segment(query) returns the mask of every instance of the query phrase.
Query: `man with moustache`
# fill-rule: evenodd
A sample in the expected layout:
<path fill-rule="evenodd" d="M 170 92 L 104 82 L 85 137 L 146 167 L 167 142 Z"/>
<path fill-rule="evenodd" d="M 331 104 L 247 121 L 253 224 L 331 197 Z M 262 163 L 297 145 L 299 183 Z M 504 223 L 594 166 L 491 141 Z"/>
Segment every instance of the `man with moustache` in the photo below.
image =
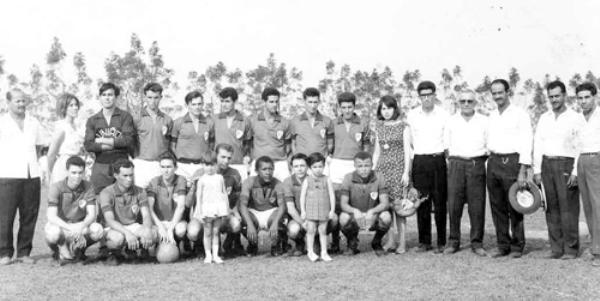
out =
<path fill-rule="evenodd" d="M 577 184 L 577 158 L 579 154 L 578 141 L 581 127 L 586 123 L 583 116 L 568 108 L 565 103 L 566 99 L 566 88 L 563 82 L 557 80 L 549 83 L 546 88 L 552 109 L 541 116 L 537 126 L 534 141 L 534 179 L 537 184 L 542 183 L 545 189 L 546 209 L 546 219 L 548 228 L 551 251 L 549 258 L 574 259 L 578 256 L 579 246 L 578 218 L 580 210 L 579 195 Z"/>
<path fill-rule="evenodd" d="M 512 208 L 509 201 L 508 192 L 515 181 L 523 188 L 527 186 L 527 172 L 532 160 L 531 154 L 533 137 L 530 118 L 525 111 L 512 104 L 509 97 L 511 93 L 509 83 L 503 79 L 495 79 L 491 85 L 491 93 L 498 109 L 491 112 L 489 120 L 488 147 L 490 154 L 487 167 L 487 184 L 493 221 L 496 229 L 497 239 L 497 248 L 491 256 L 495 258 L 509 255 L 513 258 L 521 258 L 525 243 L 525 237 L 523 215 Z"/>
<path fill-rule="evenodd" d="M 419 243 L 416 252 L 424 252 L 432 249 L 431 236 L 431 213 L 433 204 L 437 236 L 437 248 L 433 251 L 438 254 L 443 252 L 446 240 L 447 204 L 447 168 L 445 159 L 443 138 L 445 125 L 449 117 L 448 113 L 442 108 L 435 105 L 436 98 L 436 87 L 434 83 L 429 81 L 423 81 L 416 87 L 422 105 L 408 114 L 407 121 L 409 126 L 414 154 L 412 173 L 413 184 L 422 196 L 428 197 L 417 209 L 417 216 Z"/>
<path fill-rule="evenodd" d="M 592 239 L 591 254 L 593 255 L 592 262 L 592 266 L 600 266 L 600 112 L 597 108 L 596 100 L 597 88 L 593 83 L 587 82 L 576 87 L 576 93 L 577 99 L 580 103 L 585 121 L 580 133 L 580 142 L 581 147 L 577 166 L 578 184 L 588 227 Z"/>
<path fill-rule="evenodd" d="M 486 147 L 488 132 L 488 118 L 474 111 L 477 103 L 475 93 L 471 90 L 464 90 L 457 95 L 460 108 L 460 112 L 450 117 L 445 128 L 445 141 L 449 155 L 448 190 L 448 205 L 450 224 L 450 234 L 444 254 L 452 254 L 458 252 L 460 245 L 460 237 L 461 219 L 465 202 L 467 203 L 470 223 L 470 231 L 471 249 L 473 253 L 479 256 L 486 256 L 487 254 L 482 246 L 484 233 L 486 190 L 486 176 L 485 165 L 487 157 L 487 151 Z"/>

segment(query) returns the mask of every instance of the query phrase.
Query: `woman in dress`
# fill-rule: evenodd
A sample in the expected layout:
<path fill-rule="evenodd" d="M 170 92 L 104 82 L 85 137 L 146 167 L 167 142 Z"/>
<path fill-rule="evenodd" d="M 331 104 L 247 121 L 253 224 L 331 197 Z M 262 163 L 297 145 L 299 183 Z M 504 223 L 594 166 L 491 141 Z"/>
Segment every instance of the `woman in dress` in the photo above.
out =
<path fill-rule="evenodd" d="M 385 96 L 380 99 L 377 111 L 378 120 L 376 125 L 375 132 L 374 169 L 383 175 L 389 190 L 390 204 L 395 200 L 401 200 L 409 184 L 410 164 L 411 157 L 410 154 L 410 138 L 408 126 L 400 117 L 400 109 L 395 98 L 391 96 Z M 396 229 L 391 229 L 386 247 L 389 251 L 395 249 L 396 253 L 401 254 L 406 251 L 405 240 L 406 218 L 398 216 L 393 212 Z M 399 244 L 396 249 L 396 244 Z"/>
<path fill-rule="evenodd" d="M 62 180 L 67 176 L 66 166 L 65 165 L 68 158 L 75 155 L 83 155 L 84 128 L 78 125 L 76 121 L 81 103 L 75 95 L 66 93 L 57 99 L 56 112 L 60 119 L 55 125 L 55 132 L 50 145 L 48 153 L 48 170 L 51 171 L 50 183 Z"/>

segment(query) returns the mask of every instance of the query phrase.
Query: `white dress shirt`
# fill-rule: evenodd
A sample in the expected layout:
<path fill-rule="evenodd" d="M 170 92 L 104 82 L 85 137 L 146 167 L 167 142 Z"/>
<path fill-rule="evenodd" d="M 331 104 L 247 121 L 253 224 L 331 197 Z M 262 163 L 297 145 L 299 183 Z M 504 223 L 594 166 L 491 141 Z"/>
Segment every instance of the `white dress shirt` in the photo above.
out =
<path fill-rule="evenodd" d="M 558 156 L 574 158 L 575 162 L 572 175 L 577 175 L 576 166 L 580 147 L 579 146 L 579 133 L 585 122 L 584 116 L 568 108 L 562 113 L 557 118 L 554 112 L 550 110 L 541 116 L 537 126 L 534 141 L 534 173 L 541 173 L 542 156 Z"/>
<path fill-rule="evenodd" d="M 434 109 L 428 113 L 423 111 L 422 107 L 416 108 L 409 113 L 407 117 L 407 122 L 409 126 L 413 148 L 416 155 L 422 155 L 440 153 L 444 151 L 445 147 L 443 140 L 444 138 L 444 127 L 450 115 L 441 107 L 434 105 Z"/>
<path fill-rule="evenodd" d="M 519 153 L 519 164 L 532 165 L 532 155 L 533 137 L 531 123 L 529 115 L 523 110 L 513 104 L 510 104 L 501 115 L 498 110 L 492 111 L 489 118 L 488 147 L 489 151 L 500 154 Z"/>
<path fill-rule="evenodd" d="M 22 131 L 17 123 L 9 113 L 0 114 L 0 178 L 18 178 L 23 179 L 41 177 L 40 167 L 37 159 L 36 144 L 40 144 L 41 139 L 40 124 L 37 119 L 26 114 L 23 122 L 24 126 Z"/>
<path fill-rule="evenodd" d="M 580 143 L 581 147 L 580 152 L 583 153 L 600 152 L 600 110 L 597 106 L 589 119 L 585 121 L 582 127 L 580 134 Z"/>
<path fill-rule="evenodd" d="M 486 116 L 476 113 L 467 121 L 459 112 L 458 112 L 449 118 L 444 130 L 444 139 L 450 156 L 467 157 L 476 157 L 486 155 L 487 151 L 487 140 L 489 124 L 489 120 Z"/>

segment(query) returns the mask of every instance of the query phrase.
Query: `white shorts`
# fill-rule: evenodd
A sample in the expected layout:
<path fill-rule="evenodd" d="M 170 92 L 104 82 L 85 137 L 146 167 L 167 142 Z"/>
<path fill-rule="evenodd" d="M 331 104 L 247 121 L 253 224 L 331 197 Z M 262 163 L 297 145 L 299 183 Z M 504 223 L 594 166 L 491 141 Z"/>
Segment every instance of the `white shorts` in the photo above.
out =
<path fill-rule="evenodd" d="M 127 225 L 123 225 L 124 228 L 131 232 L 135 234 L 137 234 L 139 230 L 143 227 L 141 224 L 137 223 L 132 223 L 134 224 Z M 106 233 L 111 230 L 113 230 L 109 227 L 105 227 L 104 229 L 105 233 Z"/>
<path fill-rule="evenodd" d="M 248 208 L 249 212 L 255 216 L 257 221 L 258 221 L 258 229 L 256 230 L 268 230 L 268 221 L 271 216 L 278 208 L 272 208 L 264 211 L 260 211 L 250 208 Z"/>
<path fill-rule="evenodd" d="M 175 173 L 184 177 L 185 177 L 188 182 L 191 182 L 193 176 L 199 169 L 204 167 L 204 164 L 184 163 L 178 162 L 177 165 L 177 169 Z"/>
<path fill-rule="evenodd" d="M 290 176 L 289 163 L 285 160 L 281 160 L 279 161 L 274 161 L 274 172 L 273 176 L 282 182 L 288 177 Z M 255 165 L 255 160 L 253 160 L 251 164 L 251 169 L 250 174 L 251 176 L 255 176 L 257 175 Z"/>
<path fill-rule="evenodd" d="M 248 178 L 249 170 L 248 165 L 242 164 L 230 164 L 229 166 L 239 172 L 241 176 L 241 180 L 242 182 L 246 179 Z"/>
<path fill-rule="evenodd" d="M 161 171 L 159 162 L 155 161 L 149 161 L 141 159 L 133 159 L 134 169 L 134 175 L 135 185 L 142 188 L 147 188 L 151 180 L 155 177 L 161 175 Z"/>
<path fill-rule="evenodd" d="M 350 160 L 338 159 L 332 158 L 329 167 L 329 175 L 332 183 L 337 184 L 342 184 L 344 178 L 348 173 L 352 173 L 355 169 L 354 164 L 354 160 Z"/>

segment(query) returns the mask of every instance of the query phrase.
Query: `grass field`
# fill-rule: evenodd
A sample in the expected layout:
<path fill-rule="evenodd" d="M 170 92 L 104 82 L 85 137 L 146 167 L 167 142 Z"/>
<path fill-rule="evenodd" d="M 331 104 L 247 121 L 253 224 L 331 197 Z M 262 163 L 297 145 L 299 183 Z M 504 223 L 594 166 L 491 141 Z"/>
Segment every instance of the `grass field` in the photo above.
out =
<path fill-rule="evenodd" d="M 551 300 L 600 300 L 600 269 L 591 267 L 588 253 L 575 260 L 567 261 L 544 259 L 549 250 L 543 211 L 526 217 L 527 244 L 525 256 L 519 259 L 500 258 L 502 259 L 481 258 L 471 253 L 468 244 L 468 214 L 464 213 L 462 250 L 454 255 L 418 254 L 411 250 L 405 254 L 377 257 L 370 250 L 370 235 L 361 235 L 361 254 L 351 257 L 339 255 L 330 263 L 310 263 L 306 257 L 274 258 L 263 255 L 253 258 L 227 259 L 223 265 L 205 265 L 198 258 L 168 265 L 150 264 L 125 264 L 115 267 L 105 266 L 101 263 L 56 267 L 49 258 L 49 251 L 43 240 L 42 231 L 45 220 L 45 203 L 43 200 L 32 254 L 38 261 L 36 265 L 14 264 L 0 268 L 0 300 L 74 299 L 79 300 L 181 299 L 256 300 L 272 299 L 287 300 L 346 300 L 351 299 L 388 300 L 417 299 L 467 300 L 497 299 L 522 300 L 542 299 Z M 489 251 L 495 244 L 494 230 L 488 208 L 484 246 Z M 412 216 L 408 222 L 408 247 L 415 247 L 417 242 L 416 218 Z M 587 228 L 581 224 L 583 248 L 588 248 Z M 87 253 L 93 255 L 97 250 L 94 245 Z M 264 246 L 261 253 L 268 253 Z"/>

